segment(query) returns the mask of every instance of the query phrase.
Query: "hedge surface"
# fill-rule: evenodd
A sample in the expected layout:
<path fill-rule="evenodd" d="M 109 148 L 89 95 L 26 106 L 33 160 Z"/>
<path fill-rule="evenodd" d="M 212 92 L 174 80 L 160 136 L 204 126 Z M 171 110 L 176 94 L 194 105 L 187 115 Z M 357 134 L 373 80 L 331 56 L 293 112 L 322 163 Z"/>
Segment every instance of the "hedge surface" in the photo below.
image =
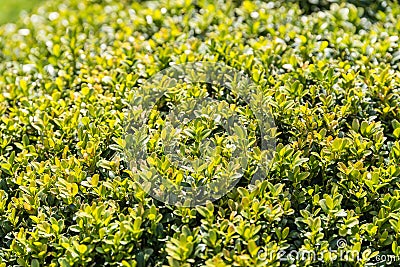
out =
<path fill-rule="evenodd" d="M 29 16 L 21 18 L 17 24 L 7 24 L 0 27 L 0 254 L 1 266 L 290 266 L 365 266 L 376 264 L 383 255 L 400 256 L 400 192 L 399 188 L 400 162 L 400 72 L 400 6 L 396 3 L 375 1 L 376 10 L 363 2 L 318 4 L 285 2 L 188 0 L 139 2 L 125 1 L 56 0 L 47 2 Z M 270 100 L 278 135 L 276 152 L 266 179 L 253 190 L 246 188 L 246 179 L 224 197 L 203 207 L 187 208 L 165 205 L 146 194 L 136 182 L 124 159 L 123 123 L 135 90 L 154 74 L 172 64 L 196 61 L 222 62 L 249 75 Z M 300 257 L 283 259 L 291 250 L 322 257 Z M 381 260 L 381 266 L 389 264 Z"/>

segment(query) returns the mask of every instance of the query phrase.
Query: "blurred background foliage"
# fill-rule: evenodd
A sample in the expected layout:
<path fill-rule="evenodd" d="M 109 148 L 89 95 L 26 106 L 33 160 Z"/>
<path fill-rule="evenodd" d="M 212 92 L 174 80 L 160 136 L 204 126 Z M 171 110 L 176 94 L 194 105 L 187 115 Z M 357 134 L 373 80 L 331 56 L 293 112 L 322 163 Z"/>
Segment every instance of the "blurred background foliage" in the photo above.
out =
<path fill-rule="evenodd" d="M 383 13 L 388 6 L 388 1 L 382 0 L 299 0 L 301 1 L 295 0 L 290 0 L 293 2 L 299 2 L 300 7 L 306 14 L 310 14 L 313 12 L 329 9 L 332 4 L 335 3 L 339 4 L 344 3 L 350 3 L 354 5 L 359 8 L 363 8 L 363 16 L 367 17 L 371 19 L 374 19 L 377 12 L 382 11 Z"/>
<path fill-rule="evenodd" d="M 368 18 L 374 20 L 376 15 L 378 11 L 384 12 L 388 6 L 389 1 L 381 0 L 299 0 L 288 0 L 295 3 L 298 2 L 301 8 L 305 14 L 310 14 L 314 12 L 330 9 L 330 6 L 335 3 L 339 4 L 344 2 L 350 3 L 363 10 L 363 16 Z M 41 3 L 46 0 L 0 0 L 0 24 L 11 22 L 15 22 L 22 11 L 30 11 Z M 239 0 L 235 2 L 239 5 L 243 1 Z M 93 2 L 102 2 L 102 0 L 96 0 Z M 131 1 L 134 2 L 146 2 L 138 0 L 139 1 Z M 287 0 L 283 0 L 280 2 L 287 2 Z"/>
<path fill-rule="evenodd" d="M 0 24 L 8 23 L 9 22 L 13 22 L 17 20 L 19 15 L 22 11 L 29 11 L 44 1 L 45 0 L 0 0 Z"/>

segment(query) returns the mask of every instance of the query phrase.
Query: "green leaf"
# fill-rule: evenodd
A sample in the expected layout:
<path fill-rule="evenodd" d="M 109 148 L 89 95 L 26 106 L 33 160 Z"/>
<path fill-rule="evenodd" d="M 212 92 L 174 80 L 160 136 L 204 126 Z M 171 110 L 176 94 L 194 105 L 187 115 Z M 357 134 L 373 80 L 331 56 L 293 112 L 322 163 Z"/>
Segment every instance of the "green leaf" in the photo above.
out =
<path fill-rule="evenodd" d="M 31 267 L 40 267 L 40 264 L 38 260 L 37 259 L 33 259 L 31 262 Z"/>
<path fill-rule="evenodd" d="M 98 174 L 94 174 L 91 178 L 91 184 L 94 188 L 95 187 L 98 185 L 99 180 L 99 176 Z"/>
<path fill-rule="evenodd" d="M 352 129 L 357 132 L 359 130 L 360 124 L 358 119 L 353 119 L 352 125 Z"/>
<path fill-rule="evenodd" d="M 400 128 L 396 128 L 393 133 L 393 134 L 396 138 L 400 138 Z"/>
<path fill-rule="evenodd" d="M 59 260 L 58 258 L 58 261 L 61 267 L 69 267 L 71 266 L 68 261 L 64 258 L 60 258 Z"/>
<path fill-rule="evenodd" d="M 257 252 L 258 252 L 259 248 L 256 244 L 254 240 L 249 240 L 248 243 L 248 250 L 250 254 L 252 257 L 256 256 Z"/>
<path fill-rule="evenodd" d="M 326 41 L 322 41 L 320 45 L 320 51 L 322 51 L 326 48 L 328 47 L 329 43 Z"/>
<path fill-rule="evenodd" d="M 285 240 L 289 233 L 289 229 L 290 231 L 289 227 L 287 227 L 283 229 L 282 234 L 282 239 Z"/>
<path fill-rule="evenodd" d="M 85 253 L 87 250 L 88 249 L 86 245 L 82 244 L 80 244 L 76 247 L 77 249 L 77 251 L 81 254 L 85 254 Z"/>
<path fill-rule="evenodd" d="M 325 195 L 324 197 L 326 201 L 325 204 L 326 202 L 327 207 L 331 210 L 335 209 L 334 208 L 334 205 L 333 200 L 329 195 Z"/>
<path fill-rule="evenodd" d="M 143 252 L 139 252 L 136 256 L 137 267 L 144 267 L 146 266 L 145 261 L 145 260 Z"/>
<path fill-rule="evenodd" d="M 19 83 L 22 90 L 25 91 L 27 90 L 27 81 L 23 79 L 20 79 Z"/>
<path fill-rule="evenodd" d="M 72 189 L 71 194 L 73 196 L 77 195 L 79 191 L 78 185 L 76 183 L 72 183 L 71 186 Z"/>

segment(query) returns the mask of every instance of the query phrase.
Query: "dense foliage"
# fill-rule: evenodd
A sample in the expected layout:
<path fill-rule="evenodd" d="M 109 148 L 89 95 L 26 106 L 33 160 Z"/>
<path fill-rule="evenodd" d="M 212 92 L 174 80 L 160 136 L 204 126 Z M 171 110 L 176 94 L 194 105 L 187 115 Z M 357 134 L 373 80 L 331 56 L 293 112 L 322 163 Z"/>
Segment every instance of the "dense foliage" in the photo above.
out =
<path fill-rule="evenodd" d="M 2 266 L 284 266 L 292 264 L 299 266 L 362 266 L 388 262 L 381 259 L 383 255 L 400 256 L 400 192 L 399 188 L 400 162 L 400 71 L 400 7 L 395 3 L 377 1 L 375 11 L 353 3 L 329 3 L 318 10 L 306 1 L 300 3 L 284 2 L 187 0 L 142 2 L 116 1 L 55 0 L 47 2 L 33 14 L 20 19 L 19 23 L 0 26 L 0 257 Z M 124 157 L 123 123 L 135 91 L 153 74 L 175 63 L 196 61 L 223 62 L 248 74 L 270 100 L 277 131 L 276 153 L 265 181 L 249 191 L 245 177 L 236 188 L 217 201 L 195 208 L 169 206 L 148 196 L 135 181 Z M 283 258 L 282 252 L 295 251 L 324 256 L 316 258 L 309 257 Z M 175 171 L 159 161 L 161 170 L 174 176 Z"/>

